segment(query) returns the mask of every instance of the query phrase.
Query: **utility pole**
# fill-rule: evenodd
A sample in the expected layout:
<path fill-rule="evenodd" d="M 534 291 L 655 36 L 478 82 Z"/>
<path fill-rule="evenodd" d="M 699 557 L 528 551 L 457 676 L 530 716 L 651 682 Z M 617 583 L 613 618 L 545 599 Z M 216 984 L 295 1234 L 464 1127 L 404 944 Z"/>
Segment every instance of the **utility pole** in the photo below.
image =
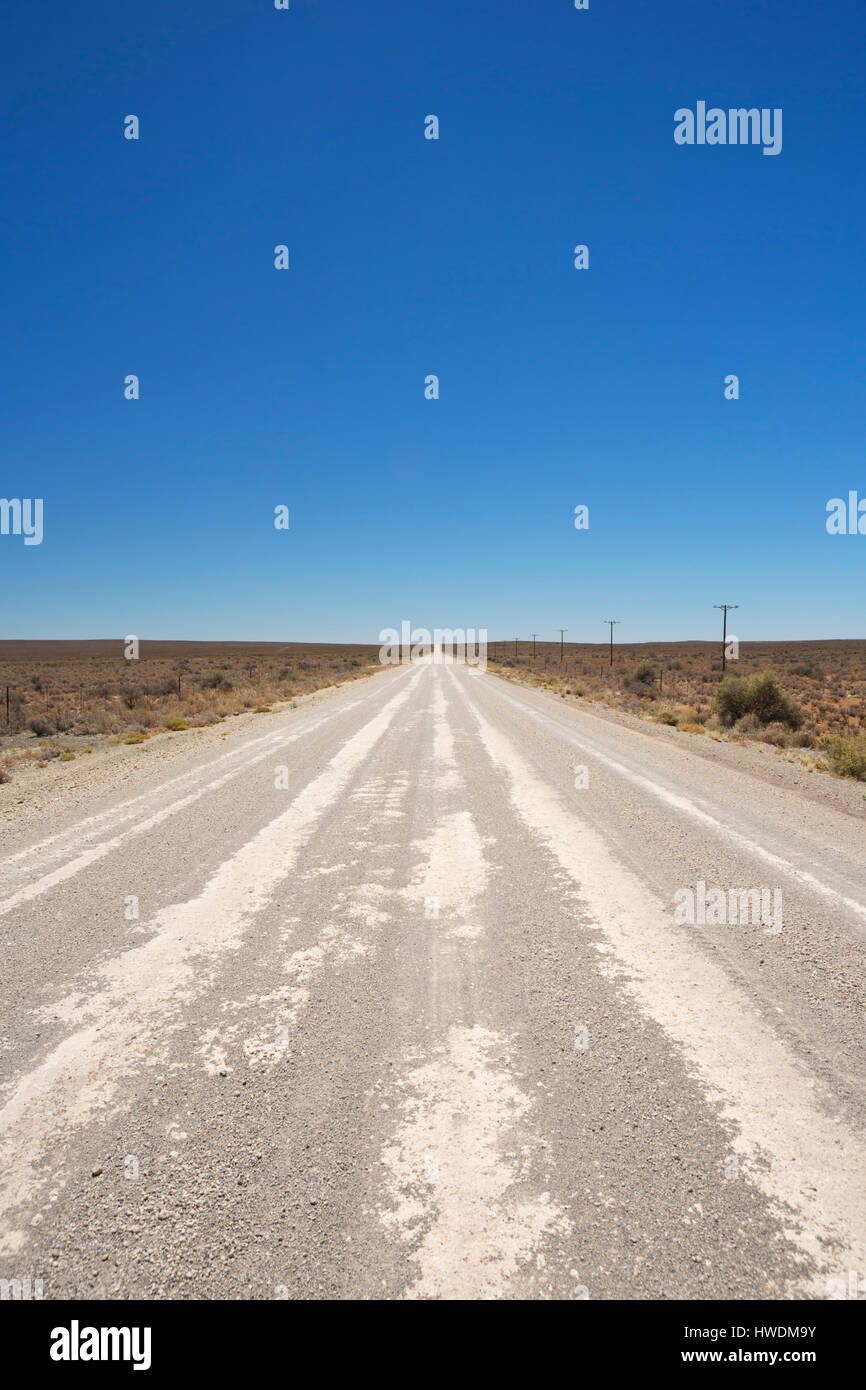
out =
<path fill-rule="evenodd" d="M 620 624 L 620 620 L 603 620 L 610 628 L 610 666 L 613 667 L 613 627 Z"/>
<path fill-rule="evenodd" d="M 726 632 L 727 612 L 738 608 L 739 605 L 726 604 L 712 605 L 717 609 L 723 610 L 723 630 L 722 643 L 721 666 L 722 673 L 724 674 L 726 667 Z"/>
<path fill-rule="evenodd" d="M 532 641 L 533 645 L 533 663 L 535 662 L 536 654 L 536 634 L 531 634 Z"/>
<path fill-rule="evenodd" d="M 515 660 L 517 659 L 518 651 L 518 640 L 516 637 L 514 640 L 514 652 Z"/>
<path fill-rule="evenodd" d="M 563 661 L 564 637 L 564 633 L 568 630 L 566 629 L 559 629 L 560 633 L 561 640 L 560 649 L 560 665 Z"/>

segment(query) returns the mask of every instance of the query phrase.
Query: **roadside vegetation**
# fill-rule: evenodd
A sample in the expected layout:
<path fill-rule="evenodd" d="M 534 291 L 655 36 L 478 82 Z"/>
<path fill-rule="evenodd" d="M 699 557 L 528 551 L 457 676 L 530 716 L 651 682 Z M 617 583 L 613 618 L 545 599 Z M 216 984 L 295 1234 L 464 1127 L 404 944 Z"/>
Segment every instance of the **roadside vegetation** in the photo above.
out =
<path fill-rule="evenodd" d="M 866 780 L 866 735 L 861 735 L 851 738 L 831 737 L 824 742 L 825 753 L 830 767 L 837 775 L 854 778 L 858 780 Z"/>
<path fill-rule="evenodd" d="M 329 645 L 226 643 L 141 643 L 139 660 L 125 660 L 121 642 L 0 642 L 0 784 L 14 779 L 15 768 L 25 762 L 44 767 L 54 760 L 72 761 L 100 743 L 142 744 L 156 733 L 180 732 L 218 723 L 246 711 L 264 714 L 325 686 L 359 678 L 379 669 L 378 648 Z M 6 687 L 10 689 L 6 719 Z"/>
<path fill-rule="evenodd" d="M 627 712 L 691 735 L 705 735 L 714 740 L 739 743 L 758 742 L 773 746 L 780 754 L 798 757 L 807 766 L 839 776 L 866 780 L 866 641 L 796 643 L 742 643 L 737 661 L 729 661 L 727 673 L 722 674 L 718 644 L 700 643 L 656 644 L 615 648 L 613 667 L 606 646 L 565 644 L 560 658 L 560 643 L 537 644 L 534 658 L 531 643 L 496 643 L 488 659 L 489 667 L 502 676 Z"/>

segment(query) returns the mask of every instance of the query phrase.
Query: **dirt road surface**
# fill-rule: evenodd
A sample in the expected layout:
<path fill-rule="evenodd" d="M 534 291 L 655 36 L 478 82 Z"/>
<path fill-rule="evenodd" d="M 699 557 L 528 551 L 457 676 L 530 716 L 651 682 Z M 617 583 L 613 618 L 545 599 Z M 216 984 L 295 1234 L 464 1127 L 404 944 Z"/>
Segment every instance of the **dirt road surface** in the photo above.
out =
<path fill-rule="evenodd" d="M 0 862 L 2 973 L 0 1155 L 0 1277 L 42 1279 L 45 1298 L 628 1299 L 832 1297 L 866 1275 L 866 1163 L 863 1001 L 866 876 L 862 817 L 697 754 L 689 740 L 658 740 L 466 666 L 423 662 L 349 685 L 318 705 L 273 715 L 224 744 L 189 742 L 168 767 L 142 754 L 126 785 L 58 799 L 38 823 L 5 821 Z M 683 906 L 723 889 L 727 921 L 683 921 Z M 731 921 L 730 893 L 753 908 Z"/>

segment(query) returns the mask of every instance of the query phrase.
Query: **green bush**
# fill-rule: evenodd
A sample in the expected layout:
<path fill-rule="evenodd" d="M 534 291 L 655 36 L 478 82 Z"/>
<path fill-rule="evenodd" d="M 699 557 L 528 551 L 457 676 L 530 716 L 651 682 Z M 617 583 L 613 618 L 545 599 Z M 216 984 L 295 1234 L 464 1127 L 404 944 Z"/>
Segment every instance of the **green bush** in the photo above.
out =
<path fill-rule="evenodd" d="M 720 683 L 713 698 L 713 706 L 720 721 L 726 728 L 735 725 L 748 714 L 747 682 L 739 677 L 724 677 Z"/>
<path fill-rule="evenodd" d="M 866 735 L 862 734 L 849 738 L 838 736 L 830 737 L 822 741 L 831 768 L 837 775 L 849 777 L 859 780 L 866 780 Z"/>
<path fill-rule="evenodd" d="M 791 697 L 782 690 L 773 672 L 760 672 L 747 679 L 739 677 L 725 677 L 720 683 L 713 698 L 713 706 L 722 725 L 729 727 L 735 724 L 742 728 L 739 721 L 752 714 L 761 726 L 781 723 L 792 729 L 798 729 L 803 721 L 802 713 Z"/>
<path fill-rule="evenodd" d="M 776 676 L 771 672 L 763 672 L 750 678 L 748 686 L 749 709 L 756 714 L 762 724 L 781 723 L 792 729 L 798 729 L 803 721 L 802 713 L 792 698 L 779 686 Z"/>

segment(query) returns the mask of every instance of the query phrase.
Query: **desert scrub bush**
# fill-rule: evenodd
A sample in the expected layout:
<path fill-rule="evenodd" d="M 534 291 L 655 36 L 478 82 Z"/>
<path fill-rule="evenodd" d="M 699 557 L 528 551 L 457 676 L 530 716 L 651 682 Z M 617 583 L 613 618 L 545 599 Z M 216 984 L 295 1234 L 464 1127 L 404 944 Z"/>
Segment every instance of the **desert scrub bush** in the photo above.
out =
<path fill-rule="evenodd" d="M 656 675 L 654 667 L 649 663 L 642 663 L 629 675 L 625 678 L 623 684 L 627 690 L 644 698 L 654 698 L 656 693 Z"/>
<path fill-rule="evenodd" d="M 173 718 L 165 722 L 165 727 L 167 731 L 187 731 L 191 726 L 182 718 Z"/>
<path fill-rule="evenodd" d="M 747 691 L 748 682 L 741 677 L 725 677 L 720 683 L 713 698 L 713 706 L 721 723 L 726 727 L 736 726 L 739 730 L 741 720 L 750 713 L 748 704 Z"/>
<path fill-rule="evenodd" d="M 866 735 L 862 734 L 849 738 L 834 735 L 821 741 L 830 769 L 838 776 L 853 778 L 857 780 L 866 780 Z"/>
<path fill-rule="evenodd" d="M 802 713 L 792 698 L 782 690 L 773 672 L 760 672 L 748 678 L 736 677 L 725 677 L 718 686 L 713 698 L 713 706 L 722 726 L 729 727 L 736 725 L 740 730 L 740 722 L 746 715 L 753 714 L 760 725 L 779 723 L 786 725 L 791 729 L 798 729 L 803 723 Z"/>
<path fill-rule="evenodd" d="M 169 676 L 163 678 L 148 682 L 146 690 L 147 695 L 157 697 L 165 697 L 177 694 L 177 681 Z"/>
<path fill-rule="evenodd" d="M 680 731 L 695 734 L 705 734 L 706 730 L 702 724 L 690 722 L 682 722 L 677 726 Z"/>
<path fill-rule="evenodd" d="M 678 721 L 678 717 L 675 711 L 669 706 L 663 706 L 658 709 L 654 715 L 655 722 L 671 726 L 675 726 Z"/>
<path fill-rule="evenodd" d="M 760 721 L 755 714 L 750 712 L 739 718 L 734 726 L 737 732 L 748 737 L 754 737 L 759 731 L 761 727 Z"/>
<path fill-rule="evenodd" d="M 655 683 L 655 669 L 651 663 L 641 663 L 631 674 L 628 679 L 633 683 L 637 683 L 651 685 Z"/>
<path fill-rule="evenodd" d="M 96 710 L 86 716 L 79 727 L 82 734 L 107 734 L 115 732 L 115 720 L 104 710 Z"/>
<path fill-rule="evenodd" d="M 59 754 L 59 761 L 63 762 L 67 762 L 75 760 L 76 754 L 68 749 Z"/>
<path fill-rule="evenodd" d="M 254 708 L 253 713 L 259 714 L 272 712 L 270 706 L 264 705 L 259 705 Z"/>
<path fill-rule="evenodd" d="M 46 737 L 57 732 L 56 727 L 53 721 L 43 717 L 35 717 L 27 720 L 27 726 L 38 738 Z"/>
<path fill-rule="evenodd" d="M 763 672 L 750 677 L 748 685 L 749 710 L 757 715 L 762 724 L 768 725 L 778 723 L 786 725 L 791 729 L 796 730 L 802 725 L 803 719 L 802 713 L 791 696 L 782 690 L 774 673 L 770 672 Z"/>
<path fill-rule="evenodd" d="M 123 740 L 125 744 L 140 744 L 147 741 L 147 735 L 137 730 L 129 735 Z"/>
<path fill-rule="evenodd" d="M 777 721 L 762 727 L 759 737 L 760 741 L 773 745 L 779 750 L 788 746 L 791 738 L 791 729 L 786 725 Z"/>

